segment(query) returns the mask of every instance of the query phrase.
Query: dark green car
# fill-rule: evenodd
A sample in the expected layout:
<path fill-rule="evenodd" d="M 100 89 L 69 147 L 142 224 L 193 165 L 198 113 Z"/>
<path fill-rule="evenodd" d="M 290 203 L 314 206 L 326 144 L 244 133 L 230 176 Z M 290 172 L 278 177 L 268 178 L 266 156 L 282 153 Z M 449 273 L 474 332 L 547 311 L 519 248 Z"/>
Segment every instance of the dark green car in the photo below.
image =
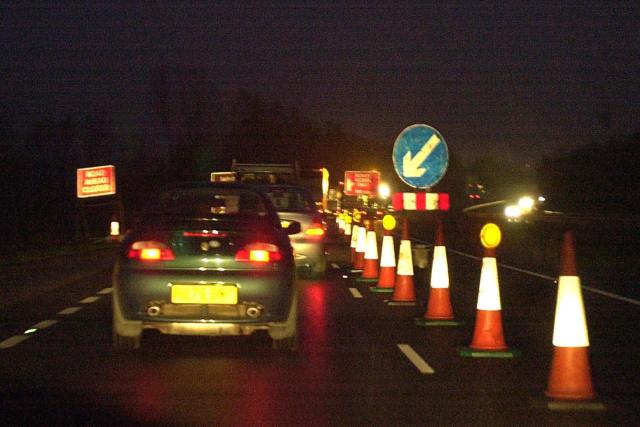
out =
<path fill-rule="evenodd" d="M 274 348 L 294 349 L 297 341 L 297 296 L 294 256 L 288 235 L 300 232 L 300 223 L 293 221 L 286 229 L 282 227 L 276 211 L 268 198 L 260 192 L 245 184 L 187 184 L 165 191 L 148 206 L 144 215 L 124 238 L 113 273 L 113 342 L 116 349 L 134 349 L 140 347 L 142 334 L 145 329 L 155 329 L 165 334 L 186 335 L 244 335 L 266 329 L 273 340 Z"/>

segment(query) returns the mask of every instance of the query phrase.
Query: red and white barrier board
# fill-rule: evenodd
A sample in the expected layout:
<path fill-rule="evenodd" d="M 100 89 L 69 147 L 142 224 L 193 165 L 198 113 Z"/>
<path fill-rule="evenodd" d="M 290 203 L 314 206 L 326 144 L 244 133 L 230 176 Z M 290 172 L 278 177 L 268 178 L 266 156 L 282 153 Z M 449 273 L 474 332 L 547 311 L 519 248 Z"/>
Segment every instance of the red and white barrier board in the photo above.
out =
<path fill-rule="evenodd" d="M 418 192 L 416 193 L 394 193 L 392 197 L 392 205 L 395 211 L 408 210 L 422 210 L 433 211 L 435 210 L 448 211 L 450 206 L 449 193 L 434 193 Z"/>

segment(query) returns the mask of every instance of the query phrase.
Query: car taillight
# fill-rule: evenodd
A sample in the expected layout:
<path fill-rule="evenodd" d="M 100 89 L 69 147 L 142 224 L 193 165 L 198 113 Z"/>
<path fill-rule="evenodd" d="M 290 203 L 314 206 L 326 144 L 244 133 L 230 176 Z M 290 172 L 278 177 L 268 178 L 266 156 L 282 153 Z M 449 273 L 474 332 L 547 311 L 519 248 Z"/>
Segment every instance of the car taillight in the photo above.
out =
<path fill-rule="evenodd" d="M 145 261 L 168 261 L 176 259 L 173 252 L 166 244 L 155 241 L 137 241 L 132 244 L 128 253 L 128 258 L 131 259 Z"/>
<path fill-rule="evenodd" d="M 305 234 L 309 236 L 317 236 L 319 237 L 324 235 L 325 234 L 325 230 L 324 229 L 323 224 L 314 223 L 310 225 L 310 226 L 306 231 L 305 229 Z"/>
<path fill-rule="evenodd" d="M 282 256 L 277 246 L 272 244 L 264 243 L 254 243 L 247 245 L 236 253 L 235 258 L 236 261 L 245 262 L 256 262 L 261 263 L 276 262 L 281 260 Z"/>
<path fill-rule="evenodd" d="M 305 230 L 305 234 L 308 236 L 322 237 L 325 233 L 325 225 L 322 219 L 322 215 L 314 215 L 312 222 L 309 227 Z"/>

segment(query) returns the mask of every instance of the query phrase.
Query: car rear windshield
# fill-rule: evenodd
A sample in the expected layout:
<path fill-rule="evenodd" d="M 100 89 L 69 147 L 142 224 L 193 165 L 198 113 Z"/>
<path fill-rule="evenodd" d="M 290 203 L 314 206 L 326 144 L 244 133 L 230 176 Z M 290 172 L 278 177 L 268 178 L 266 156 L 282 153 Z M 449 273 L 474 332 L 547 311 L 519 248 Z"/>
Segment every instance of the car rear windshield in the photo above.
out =
<path fill-rule="evenodd" d="M 259 217 L 263 218 L 268 216 L 268 211 L 263 200 L 258 193 L 241 189 L 219 189 L 198 188 L 174 190 L 164 193 L 160 198 L 157 213 L 164 216 L 183 218 L 204 219 L 216 217 Z"/>
<path fill-rule="evenodd" d="M 272 188 L 268 188 L 264 191 L 271 200 L 278 211 L 295 212 L 312 212 L 314 209 L 314 204 L 308 191 L 289 188 L 274 187 Z"/>

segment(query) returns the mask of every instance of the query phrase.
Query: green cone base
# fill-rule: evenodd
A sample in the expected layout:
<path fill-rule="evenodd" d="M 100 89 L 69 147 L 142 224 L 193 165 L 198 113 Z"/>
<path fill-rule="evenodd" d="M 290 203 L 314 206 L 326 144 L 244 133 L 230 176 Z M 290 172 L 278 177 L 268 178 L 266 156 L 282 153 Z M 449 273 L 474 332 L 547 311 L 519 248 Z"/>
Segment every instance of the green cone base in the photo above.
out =
<path fill-rule="evenodd" d="M 374 287 L 369 287 L 369 291 L 375 293 L 392 293 L 394 292 L 394 288 L 390 288 Z"/>
<path fill-rule="evenodd" d="M 416 325 L 421 327 L 440 326 L 457 326 L 464 325 L 464 321 L 457 321 L 453 319 L 449 320 L 450 319 L 434 319 L 416 318 L 414 320 Z"/>
<path fill-rule="evenodd" d="M 458 347 L 458 352 L 461 357 L 484 358 L 513 358 L 520 357 L 521 353 L 520 351 L 515 349 L 511 349 L 495 351 L 479 350 L 473 349 L 469 347 Z"/>

